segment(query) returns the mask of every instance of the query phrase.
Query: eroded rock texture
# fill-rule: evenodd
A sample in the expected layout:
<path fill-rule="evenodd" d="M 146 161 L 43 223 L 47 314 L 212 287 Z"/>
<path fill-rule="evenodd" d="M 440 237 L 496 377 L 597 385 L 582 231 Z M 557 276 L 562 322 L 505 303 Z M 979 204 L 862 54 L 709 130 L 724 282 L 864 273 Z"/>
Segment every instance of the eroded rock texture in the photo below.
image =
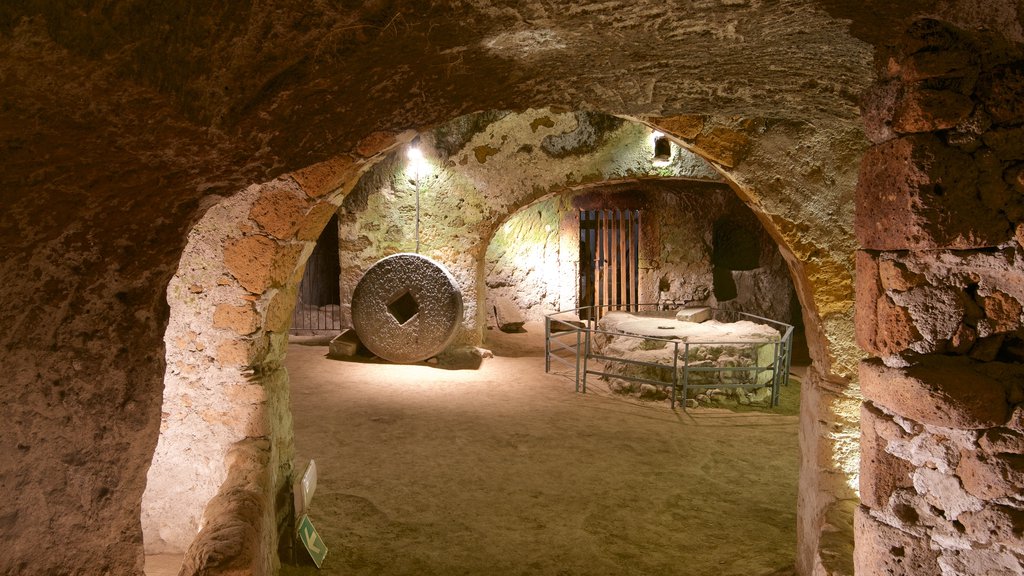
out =
<path fill-rule="evenodd" d="M 110 0 L 97 2 L 21 2 L 0 4 L 0 271 L 0 338 L 5 378 L 0 387 L 0 416 L 8 427 L 0 446 L 0 484 L 9 500 L 0 515 L 0 572 L 7 574 L 130 574 L 142 571 L 140 503 L 159 434 L 164 396 L 188 407 L 188 386 L 207 386 L 211 393 L 172 417 L 196 424 L 196 461 L 209 469 L 191 481 L 200 510 L 217 494 L 226 496 L 208 509 L 246 518 L 259 516 L 250 504 L 274 502 L 274 525 L 288 515 L 286 502 L 250 498 L 251 490 L 275 492 L 289 480 L 287 380 L 280 368 L 281 334 L 294 298 L 293 281 L 317 233 L 369 163 L 407 130 L 422 130 L 474 111 L 554 107 L 658 119 L 685 118 L 666 131 L 692 144 L 725 171 L 787 250 L 810 329 L 823 336 L 812 343 L 818 374 L 805 392 L 801 571 L 844 571 L 851 516 L 819 495 L 843 497 L 832 479 L 834 447 L 850 446 L 847 385 L 859 355 L 852 343 L 850 214 L 855 166 L 865 145 L 854 102 L 871 80 L 871 44 L 881 45 L 919 11 L 935 15 L 966 29 L 986 28 L 995 34 L 981 53 L 1023 40 L 1018 6 L 1012 1 L 908 1 L 879 4 L 804 0 L 788 2 L 527 2 L 513 7 L 491 2 L 251 2 L 162 3 Z M 1016 71 L 997 58 L 981 62 L 975 88 L 937 97 L 948 85 L 931 85 L 901 107 L 899 126 L 964 124 L 965 143 L 953 145 L 981 166 L 1015 166 Z M 272 551 L 256 550 L 242 533 L 232 546 L 197 542 L 189 567 L 273 569 Z M 270 479 L 246 484 L 244 468 L 232 473 L 226 455 L 244 447 L 265 455 Z M 949 237 L 987 240 L 1013 222 L 1005 209 L 993 222 L 950 231 Z M 1000 522 L 1007 509 L 988 506 L 971 523 L 990 539 L 1008 538 Z M 222 550 L 262 556 L 214 565 L 204 560 Z M 971 464 L 981 499 L 1000 484 Z M 978 291 L 985 310 L 1012 309 L 1009 299 Z M 210 410 L 221 396 L 234 398 L 244 417 Z M 985 107 L 993 127 L 969 113 L 961 95 Z M 908 236 L 926 238 L 931 226 L 908 217 Z M 149 476 L 160 477 L 182 453 L 169 451 Z M 223 210 L 191 236 L 192 227 L 215 204 Z M 188 314 L 175 320 L 166 302 L 189 302 Z M 992 187 L 980 205 L 998 207 L 1003 191 Z M 954 570 L 974 560 L 952 555 L 944 561 Z M 1019 190 L 1019 172 L 998 175 Z M 933 201 L 929 214 L 948 214 L 940 201 Z M 41 554 L 40 542 L 60 542 Z M 823 521 L 836 528 L 821 537 Z"/>
<path fill-rule="evenodd" d="M 1024 155 L 1021 141 L 1024 51 L 991 35 L 972 33 L 945 22 L 925 18 L 912 25 L 899 43 L 879 56 L 879 80 L 864 100 L 867 135 L 876 143 L 862 161 L 857 200 L 857 234 L 863 247 L 857 259 L 857 332 L 860 345 L 877 357 L 863 362 L 859 370 L 865 403 L 862 413 L 861 497 L 858 524 L 857 568 L 863 574 L 1024 574 L 1021 489 L 1024 479 L 1019 413 L 1024 407 L 1024 330 L 1024 251 L 1015 233 L 1024 217 L 1017 178 Z"/>

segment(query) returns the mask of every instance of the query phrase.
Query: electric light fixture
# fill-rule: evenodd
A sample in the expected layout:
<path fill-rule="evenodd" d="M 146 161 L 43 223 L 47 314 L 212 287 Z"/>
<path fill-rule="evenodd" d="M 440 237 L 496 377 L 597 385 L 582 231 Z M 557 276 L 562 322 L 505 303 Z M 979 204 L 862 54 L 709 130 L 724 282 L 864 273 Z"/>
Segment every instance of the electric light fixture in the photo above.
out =
<path fill-rule="evenodd" d="M 418 138 L 406 149 L 406 154 L 408 161 L 408 170 L 412 179 L 417 181 L 424 176 L 430 173 L 430 165 L 424 156 L 422 150 L 418 147 Z"/>

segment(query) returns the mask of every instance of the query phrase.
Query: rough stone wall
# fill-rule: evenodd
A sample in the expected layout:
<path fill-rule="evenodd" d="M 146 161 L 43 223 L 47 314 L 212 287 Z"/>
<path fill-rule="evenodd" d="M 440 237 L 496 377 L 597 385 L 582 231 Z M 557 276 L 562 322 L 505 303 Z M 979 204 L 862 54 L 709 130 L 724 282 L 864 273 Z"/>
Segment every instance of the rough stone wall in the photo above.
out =
<path fill-rule="evenodd" d="M 874 145 L 864 157 L 857 193 L 857 236 L 863 248 L 857 255 L 857 334 L 859 344 L 874 357 L 859 365 L 863 395 L 860 481 L 862 504 L 857 513 L 857 566 L 859 574 L 1024 574 L 1024 366 L 1024 223 L 1024 46 L 993 33 L 973 32 L 942 21 L 928 19 L 915 22 L 898 43 L 878 55 L 878 81 L 864 98 L 865 126 Z"/>
<path fill-rule="evenodd" d="M 486 251 L 484 277 L 488 304 L 505 297 L 516 306 L 527 321 L 540 321 L 546 313 L 577 306 L 574 302 L 562 307 L 559 288 L 566 274 L 572 279 L 578 278 L 578 242 L 575 256 L 571 254 L 573 243 L 566 241 L 570 254 L 561 254 L 560 221 L 572 208 L 567 195 L 559 195 L 527 206 L 512 215 L 493 235 Z M 496 320 L 489 307 L 486 312 L 489 326 Z"/>
<path fill-rule="evenodd" d="M 261 185 L 254 185 L 211 208 L 191 232 L 178 269 L 166 291 L 171 313 L 165 337 L 167 350 L 161 430 L 142 503 L 142 525 L 148 553 L 186 552 L 186 565 L 195 570 L 227 570 L 246 565 L 256 574 L 270 574 L 277 565 L 278 534 L 289 530 L 291 474 L 293 450 L 287 376 L 283 362 L 291 316 L 304 263 L 324 225 L 336 211 L 344 183 L 359 171 L 359 163 L 343 157 Z"/>
<path fill-rule="evenodd" d="M 0 361 L 5 375 L 0 383 L 0 415 L 5 427 L 0 444 L 0 485 L 6 498 L 0 509 L 0 574 L 141 574 L 143 565 L 140 502 L 160 423 L 160 393 L 165 368 L 163 335 L 169 314 L 164 294 L 196 215 L 209 206 L 202 199 L 211 179 L 239 187 L 243 174 L 213 176 L 234 156 L 222 137 L 174 119 L 175 109 L 165 97 L 143 86 L 126 85 L 105 66 L 51 39 L 41 21 L 23 21 L 15 32 L 0 26 L 0 144 L 0 279 Z M 136 107 L 124 108 L 106 98 L 113 92 L 135 101 Z M 161 131 L 138 130 L 154 117 L 168 118 Z M 169 189 L 160 183 L 164 176 L 178 179 Z M 201 166 L 190 154 L 207 158 Z"/>
<path fill-rule="evenodd" d="M 746 194 L 763 186 L 762 209 L 777 216 L 782 202 L 813 230 L 817 214 L 800 211 L 822 193 L 800 174 L 832 175 L 831 162 L 849 162 L 842 150 L 858 117 L 853 97 L 870 81 L 870 49 L 908 15 L 933 7 L 998 26 L 1008 23 L 1022 36 L 1014 0 L 864 3 L 825 0 L 697 2 L 689 10 L 641 2 L 413 2 L 315 3 L 280 0 L 270 3 L 224 1 L 151 3 L 109 0 L 101 2 L 0 2 L 0 184 L 0 272 L 0 340 L 6 377 L 0 385 L 0 416 L 14 431 L 0 447 L 0 484 L 11 497 L 0 518 L 0 573 L 141 573 L 139 503 L 160 424 L 168 282 L 178 268 L 190 229 L 210 205 L 260 182 L 334 158 L 364 156 L 386 137 L 433 125 L 472 111 L 550 106 L 644 116 L 695 114 L 785 119 L 804 128 L 758 148 L 762 165 L 785 165 L 761 181 L 745 179 Z M 851 340 L 842 322 L 808 323 L 808 332 L 824 336 L 816 360 L 825 376 L 832 377 L 832 352 Z M 828 317 L 842 302 L 798 284 L 807 318 Z M 831 236 L 807 233 L 811 241 L 786 259 L 795 268 L 818 261 Z M 817 521 L 800 537 L 814 553 Z M 831 422 L 828 409 L 808 414 L 804 422 Z M 803 439 L 804 449 L 829 440 L 822 436 Z M 62 543 L 40 555 L 38 542 Z M 832 230 L 836 221 L 823 217 L 821 227 Z M 771 230 L 790 230 L 784 218 Z M 196 311 L 212 324 L 212 310 Z"/>

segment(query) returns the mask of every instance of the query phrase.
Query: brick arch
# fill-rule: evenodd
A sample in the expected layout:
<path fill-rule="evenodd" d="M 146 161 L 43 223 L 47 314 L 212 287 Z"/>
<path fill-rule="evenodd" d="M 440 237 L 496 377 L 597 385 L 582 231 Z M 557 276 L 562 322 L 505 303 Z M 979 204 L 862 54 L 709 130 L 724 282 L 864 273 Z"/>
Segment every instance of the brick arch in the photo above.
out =
<path fill-rule="evenodd" d="M 142 509 L 148 552 L 181 551 L 190 545 L 185 568 L 208 561 L 219 533 L 228 533 L 241 523 L 252 526 L 248 547 L 237 552 L 258 571 L 275 565 L 277 535 L 287 526 L 292 452 L 292 433 L 287 378 L 282 363 L 295 293 L 306 260 L 321 229 L 366 171 L 414 136 L 414 132 L 370 135 L 349 153 L 242 190 L 211 208 L 191 232 L 177 272 L 166 291 L 172 314 L 165 339 L 167 350 L 163 423 Z M 801 299 L 808 331 L 816 330 L 815 371 L 804 392 L 801 440 L 805 455 L 801 484 L 799 557 L 804 565 L 820 562 L 819 528 L 826 520 L 842 528 L 848 518 L 839 504 L 850 499 L 846 462 L 837 460 L 836 453 L 854 451 L 848 438 L 836 441 L 836 432 L 856 428 L 855 399 L 846 394 L 852 361 L 845 339 L 852 340 L 852 290 L 828 291 L 829 284 L 814 280 L 830 276 L 841 286 L 851 286 L 849 262 L 853 259 L 828 234 L 850 235 L 849 223 L 836 229 L 832 222 L 815 221 L 813 213 L 782 213 L 823 188 L 816 179 L 821 170 L 839 176 L 838 194 L 823 194 L 823 200 L 845 208 L 852 195 L 852 181 L 828 165 L 800 181 L 778 183 L 773 172 L 761 172 L 776 139 L 811 140 L 817 133 L 808 126 L 696 117 L 701 126 L 696 132 L 679 128 L 684 117 L 646 120 L 709 161 L 759 217 L 782 249 Z M 626 175 L 587 173 L 557 185 L 528 190 L 490 214 L 491 232 L 480 234 L 485 248 L 493 227 L 536 198 L 573 186 L 615 179 Z M 733 135 L 742 145 L 727 144 Z"/>

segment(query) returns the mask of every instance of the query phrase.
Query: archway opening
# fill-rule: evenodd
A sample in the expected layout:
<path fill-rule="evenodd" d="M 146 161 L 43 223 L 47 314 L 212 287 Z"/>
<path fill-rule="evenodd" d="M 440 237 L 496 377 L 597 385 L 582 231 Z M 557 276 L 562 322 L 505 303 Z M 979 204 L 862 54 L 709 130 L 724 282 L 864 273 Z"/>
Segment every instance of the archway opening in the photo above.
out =
<path fill-rule="evenodd" d="M 667 178 L 671 180 L 717 180 L 716 173 L 693 156 L 673 155 L 669 166 L 654 165 L 650 130 L 642 125 L 593 114 L 563 114 L 540 110 L 521 114 L 495 113 L 485 122 L 461 122 L 459 131 L 424 134 L 424 140 L 434 148 L 425 157 L 443 169 L 410 179 L 394 153 L 368 169 L 368 165 L 349 172 L 368 171 L 360 183 L 375 183 L 375 194 L 362 195 L 355 178 L 315 197 L 307 191 L 308 175 L 300 173 L 240 193 L 213 216 L 223 221 L 209 231 L 226 261 L 225 268 L 204 271 L 210 286 L 223 286 L 226 294 L 240 286 L 256 317 L 256 326 L 226 321 L 223 311 L 214 324 L 235 333 L 226 339 L 201 342 L 202 349 L 215 349 L 214 363 L 229 364 L 228 379 L 242 378 L 262 386 L 253 423 L 259 439 L 268 430 L 272 448 L 270 466 L 276 468 L 272 490 L 278 503 L 291 473 L 291 415 L 280 409 L 290 392 L 286 376 L 280 369 L 286 347 L 283 337 L 294 303 L 301 270 L 315 239 L 339 202 L 362 197 L 368 204 L 383 198 L 398 218 L 354 217 L 342 210 L 339 226 L 354 225 L 355 235 L 339 234 L 339 251 L 371 259 L 381 245 L 376 239 L 406 241 L 413 223 L 404 207 L 414 196 L 424 200 L 423 246 L 441 254 L 466 290 L 470 302 L 460 345 L 480 344 L 485 323 L 483 255 L 496 227 L 521 206 L 547 195 L 606 182 Z M 260 207 L 268 202 L 286 207 L 295 199 L 302 202 L 294 226 L 271 222 Z M 559 302 L 574 300 L 577 294 L 576 276 L 558 288 Z M 288 509 L 272 509 L 270 525 L 281 526 Z M 176 298 L 184 294 L 189 274 L 184 274 L 173 286 Z M 267 268 L 250 270 L 243 265 L 246 255 Z M 344 290 L 348 260 L 342 259 L 342 316 L 344 312 Z M 230 432 L 218 440 L 223 448 L 237 445 Z M 468 186 L 459 194 L 438 193 L 442 187 Z M 215 300 L 207 310 L 217 316 L 223 302 Z M 215 448 L 205 462 L 219 466 Z M 564 163 L 560 170 L 549 170 L 554 160 Z M 180 389 L 171 392 L 181 404 L 184 395 Z M 195 328 L 210 320 L 192 317 Z M 232 476 L 222 468 L 211 477 Z M 258 227 L 237 224 L 239 220 L 256 222 Z M 700 170 L 703 178 L 679 170 Z M 530 162 L 539 155 L 546 162 Z M 186 414 L 201 413 L 193 407 Z M 200 248 L 194 254 L 206 256 Z"/>

